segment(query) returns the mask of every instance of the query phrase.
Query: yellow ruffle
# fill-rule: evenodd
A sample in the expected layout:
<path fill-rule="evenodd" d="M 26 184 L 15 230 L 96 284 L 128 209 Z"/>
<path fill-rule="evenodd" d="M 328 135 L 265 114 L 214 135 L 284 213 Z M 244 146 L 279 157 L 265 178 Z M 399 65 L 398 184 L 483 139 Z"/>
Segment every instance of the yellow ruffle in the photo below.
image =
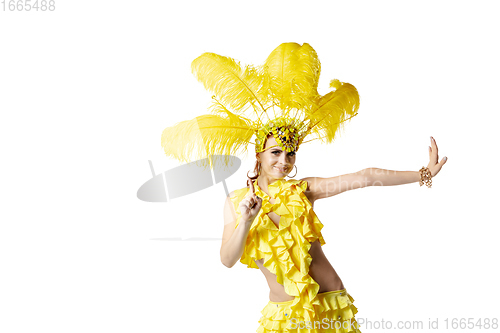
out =
<path fill-rule="evenodd" d="M 259 321 L 260 325 L 256 332 L 261 333 L 281 333 L 285 332 L 304 333 L 321 333 L 325 332 L 344 333 L 352 332 L 359 333 L 359 325 L 356 321 L 355 316 L 357 309 L 353 304 L 354 300 L 344 289 L 343 291 L 323 294 L 318 295 L 319 304 L 314 306 L 315 314 L 315 318 L 308 323 L 306 319 L 297 315 L 291 308 L 292 302 L 285 302 L 277 303 L 269 302 L 261 312 L 262 316 Z"/>
<path fill-rule="evenodd" d="M 241 262 L 251 268 L 258 268 L 254 260 L 264 259 L 263 264 L 268 270 L 277 276 L 277 282 L 283 285 L 286 293 L 296 298 L 289 305 L 295 315 L 311 322 L 316 316 L 316 310 L 314 305 L 321 306 L 321 302 L 317 297 L 319 286 L 308 273 L 310 264 L 312 260 L 309 251 L 312 242 L 318 240 L 321 245 L 325 244 L 321 231 L 323 225 L 314 212 L 311 204 L 303 192 L 307 189 L 307 182 L 302 180 L 277 180 L 268 186 L 269 193 L 276 200 L 274 205 L 269 202 L 270 197 L 259 188 L 257 179 L 254 183 L 255 194 L 262 198 L 262 208 L 250 228 Z M 249 188 L 243 188 L 235 191 L 235 195 L 231 199 L 237 213 L 237 226 L 241 218 L 239 203 L 248 194 Z M 279 229 L 272 221 L 267 214 L 273 210 L 280 218 Z"/>

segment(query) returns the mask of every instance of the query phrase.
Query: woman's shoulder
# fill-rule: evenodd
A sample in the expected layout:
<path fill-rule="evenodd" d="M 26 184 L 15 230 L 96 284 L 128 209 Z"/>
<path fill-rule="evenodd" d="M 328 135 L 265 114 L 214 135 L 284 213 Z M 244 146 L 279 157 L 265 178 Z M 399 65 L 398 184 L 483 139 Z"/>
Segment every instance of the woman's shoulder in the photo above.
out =
<path fill-rule="evenodd" d="M 308 177 L 298 180 L 298 182 L 297 186 L 301 188 L 301 190 L 310 202 L 312 206 L 314 203 L 313 194 L 311 191 L 311 180 L 315 179 L 313 178 L 315 177 Z"/>
<path fill-rule="evenodd" d="M 308 182 L 307 181 L 308 178 L 305 178 L 301 179 L 289 179 L 288 181 L 299 186 L 301 186 L 305 184 L 307 185 Z"/>
<path fill-rule="evenodd" d="M 307 178 L 303 179 L 290 179 L 286 182 L 290 185 L 288 186 L 295 185 L 295 187 L 300 188 L 303 192 L 307 191 L 308 187 L 308 183 Z"/>

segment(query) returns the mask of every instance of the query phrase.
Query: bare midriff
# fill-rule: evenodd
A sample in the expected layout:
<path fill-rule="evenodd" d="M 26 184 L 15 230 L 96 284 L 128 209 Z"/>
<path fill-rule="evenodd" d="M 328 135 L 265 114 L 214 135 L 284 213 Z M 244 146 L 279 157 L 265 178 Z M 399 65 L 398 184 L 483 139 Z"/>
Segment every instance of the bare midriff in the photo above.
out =
<path fill-rule="evenodd" d="M 311 245 L 309 252 L 313 260 L 312 261 L 309 268 L 309 274 L 313 280 L 317 282 L 320 287 L 318 293 L 330 291 L 341 290 L 345 288 L 340 278 L 324 254 L 320 244 L 318 241 L 314 241 Z M 265 276 L 270 289 L 270 293 L 269 295 L 270 301 L 277 302 L 283 302 L 292 300 L 295 298 L 286 293 L 283 285 L 277 282 L 276 275 L 270 272 L 263 264 L 264 259 L 254 260 Z"/>
<path fill-rule="evenodd" d="M 326 257 L 318 240 L 312 242 L 309 252 L 311 256 L 312 260 L 309 267 L 309 274 L 313 280 L 317 282 L 320 287 L 318 293 L 340 290 L 344 289 L 344 286 L 340 278 Z M 277 302 L 286 302 L 294 299 L 294 296 L 291 296 L 286 293 L 282 284 L 278 283 L 276 275 L 271 272 L 263 265 L 264 259 L 254 260 L 265 276 L 270 289 L 270 301 Z M 279 222 L 280 216 L 273 212 L 269 212 L 268 215 L 275 225 L 279 226 Z M 273 197 L 269 202 L 274 203 Z"/>

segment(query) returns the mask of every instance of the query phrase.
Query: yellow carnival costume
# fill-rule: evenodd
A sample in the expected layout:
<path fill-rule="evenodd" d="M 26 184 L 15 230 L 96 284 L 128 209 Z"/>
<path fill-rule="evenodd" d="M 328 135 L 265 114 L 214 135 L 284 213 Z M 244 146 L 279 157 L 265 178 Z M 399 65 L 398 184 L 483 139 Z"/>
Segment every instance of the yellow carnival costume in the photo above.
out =
<path fill-rule="evenodd" d="M 269 302 L 262 312 L 258 333 L 281 332 L 360 332 L 354 316 L 358 311 L 353 304 L 354 299 L 344 290 L 335 291 L 318 294 L 319 286 L 308 273 L 312 259 L 309 251 L 312 242 L 318 240 L 321 245 L 325 244 L 321 231 L 323 225 L 316 216 L 309 201 L 303 192 L 307 189 L 307 182 L 302 180 L 278 180 L 268 185 L 269 194 L 275 199 L 274 205 L 270 203 L 268 195 L 259 188 L 257 179 L 254 184 L 255 194 L 263 199 L 261 209 L 251 226 L 240 262 L 251 268 L 258 268 L 254 260 L 264 259 L 263 264 L 268 270 L 277 276 L 277 282 L 283 285 L 287 295 L 295 296 L 294 300 L 286 302 Z M 237 214 L 236 228 L 241 218 L 239 204 L 248 192 L 248 187 L 234 191 L 234 196 L 230 198 Z M 278 228 L 267 214 L 273 211 L 281 217 Z"/>
<path fill-rule="evenodd" d="M 214 167 L 213 155 L 237 155 L 241 147 L 246 151 L 248 144 L 254 144 L 256 154 L 272 147 L 264 148 L 268 135 L 273 135 L 278 145 L 287 152 L 298 150 L 300 144 L 318 139 L 330 144 L 344 122 L 357 115 L 359 96 L 355 86 L 335 80 L 330 81 L 330 87 L 336 89 L 322 96 L 317 91 L 321 65 L 316 53 L 309 44 L 283 43 L 270 54 L 262 66 L 242 66 L 234 59 L 211 53 L 204 53 L 192 62 L 192 70 L 196 77 L 206 88 L 214 93 L 211 114 L 199 116 L 165 129 L 162 134 L 161 143 L 166 155 L 184 162 L 199 161 Z M 359 332 L 354 315 L 357 311 L 352 298 L 344 289 L 318 294 L 319 286 L 309 274 L 309 266 L 312 260 L 309 251 L 312 242 L 318 240 L 321 245 L 326 244 L 320 232 L 323 226 L 315 214 L 304 192 L 307 188 L 307 181 L 279 179 L 268 185 L 269 193 L 276 201 L 271 205 L 268 195 L 254 182 L 255 194 L 263 199 L 261 210 L 250 228 L 241 262 L 252 268 L 259 268 L 253 260 L 264 259 L 263 266 L 277 276 L 277 282 L 283 285 L 285 292 L 296 298 L 288 302 L 269 302 L 263 310 L 258 332 Z M 241 218 L 239 203 L 250 190 L 247 187 L 234 191 L 234 196 L 230 198 L 238 215 L 236 226 Z M 278 228 L 266 214 L 272 211 L 281 217 Z M 308 141 L 303 140 L 309 135 L 316 138 Z M 255 143 L 250 141 L 255 134 Z"/>

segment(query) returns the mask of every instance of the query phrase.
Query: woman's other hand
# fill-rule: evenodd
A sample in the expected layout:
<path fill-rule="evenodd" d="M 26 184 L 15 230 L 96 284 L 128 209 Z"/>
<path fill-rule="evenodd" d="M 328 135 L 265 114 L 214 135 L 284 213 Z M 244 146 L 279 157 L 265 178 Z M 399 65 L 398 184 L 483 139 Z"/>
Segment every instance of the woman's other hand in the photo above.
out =
<path fill-rule="evenodd" d="M 438 164 L 438 148 L 436 143 L 433 137 L 431 135 L 431 145 L 429 148 L 429 153 L 430 161 L 427 167 L 429 168 L 432 177 L 436 176 L 439 172 L 444 164 L 445 164 L 447 160 L 447 159 L 446 155 Z"/>
<path fill-rule="evenodd" d="M 242 199 L 239 205 L 239 208 L 242 215 L 242 220 L 247 221 L 253 221 L 262 207 L 262 199 L 255 195 L 254 188 L 252 180 L 249 177 L 247 181 L 250 187 L 250 190 L 243 200 Z"/>

